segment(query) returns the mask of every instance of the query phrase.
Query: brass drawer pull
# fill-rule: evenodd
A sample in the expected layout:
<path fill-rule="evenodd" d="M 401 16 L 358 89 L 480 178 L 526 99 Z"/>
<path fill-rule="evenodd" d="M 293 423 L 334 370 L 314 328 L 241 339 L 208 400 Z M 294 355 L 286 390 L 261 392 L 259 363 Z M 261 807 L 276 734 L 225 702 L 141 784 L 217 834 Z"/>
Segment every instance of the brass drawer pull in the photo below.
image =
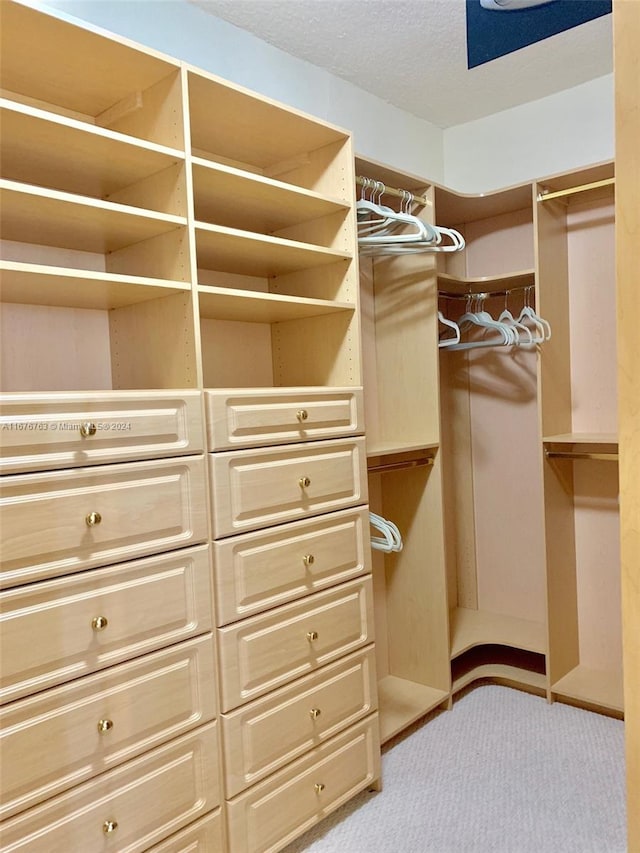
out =
<path fill-rule="evenodd" d="M 298 482 L 301 488 L 306 488 L 310 486 L 311 482 L 310 478 L 306 476 L 300 478 Z"/>
<path fill-rule="evenodd" d="M 98 722 L 97 726 L 99 733 L 103 734 L 109 732 L 113 727 L 113 721 L 109 719 L 102 719 Z"/>
<path fill-rule="evenodd" d="M 85 422 L 80 425 L 79 429 L 81 437 L 87 437 L 95 435 L 97 431 L 97 428 L 95 424 L 91 422 Z"/>
<path fill-rule="evenodd" d="M 318 639 L 318 632 L 316 631 L 309 631 L 306 636 L 309 642 L 312 642 Z"/>
<path fill-rule="evenodd" d="M 315 561 L 315 558 L 313 554 L 308 554 L 303 556 L 303 562 L 306 567 L 313 565 Z"/>
<path fill-rule="evenodd" d="M 92 619 L 91 626 L 94 631 L 101 631 L 105 629 L 108 625 L 108 621 L 107 617 L 102 616 L 98 616 Z"/>
<path fill-rule="evenodd" d="M 325 789 L 325 785 L 322 783 L 316 783 L 314 786 L 315 792 L 318 794 L 322 793 Z"/>
<path fill-rule="evenodd" d="M 106 834 L 110 834 L 116 831 L 118 827 L 117 821 L 113 820 L 105 820 L 102 826 L 103 832 Z"/>
<path fill-rule="evenodd" d="M 304 409 L 302 409 L 297 411 L 296 416 L 297 420 L 301 422 L 307 421 L 308 417 L 308 411 Z"/>
<path fill-rule="evenodd" d="M 310 717 L 314 720 L 316 720 L 321 714 L 321 710 L 317 708 L 312 708 L 309 712 Z"/>
<path fill-rule="evenodd" d="M 99 512 L 91 511 L 85 518 L 87 526 L 95 526 L 101 523 L 102 517 Z"/>

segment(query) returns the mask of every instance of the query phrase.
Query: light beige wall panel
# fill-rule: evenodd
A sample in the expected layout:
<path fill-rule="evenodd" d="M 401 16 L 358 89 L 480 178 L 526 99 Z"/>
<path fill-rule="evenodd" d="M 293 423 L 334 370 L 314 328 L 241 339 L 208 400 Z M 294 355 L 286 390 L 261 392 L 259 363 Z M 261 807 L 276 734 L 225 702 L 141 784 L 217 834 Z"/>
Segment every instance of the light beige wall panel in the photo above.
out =
<path fill-rule="evenodd" d="M 274 324 L 272 328 L 274 360 L 274 378 L 277 385 L 284 386 L 315 385 L 345 386 L 362 384 L 361 373 L 361 360 L 358 318 L 354 315 L 346 312 L 340 315 L 319 316 L 305 319 Z"/>
<path fill-rule="evenodd" d="M 271 345 L 271 327 L 266 324 L 201 319 L 202 356 L 205 387 L 268 387 L 274 385 Z"/>
<path fill-rule="evenodd" d="M 135 243 L 108 254 L 106 260 L 106 268 L 108 272 L 143 276 L 188 282 L 191 278 L 188 232 L 186 228 L 178 227 L 164 234 Z"/>
<path fill-rule="evenodd" d="M 106 268 L 106 259 L 104 254 L 37 244 L 5 240 L 0 240 L 0 257 L 4 260 L 11 260 L 26 263 L 49 265 L 104 272 Z"/>
<path fill-rule="evenodd" d="M 195 348 L 193 308 L 189 292 L 178 294 L 115 309 L 109 315 L 112 345 L 111 354 L 114 388 L 188 388 L 197 386 L 197 369 Z"/>
<path fill-rule="evenodd" d="M 464 231 L 467 244 L 466 251 L 466 276 L 490 276 L 534 268 L 532 229 L 532 215 L 530 207 L 497 216 L 465 223 Z"/>
<path fill-rule="evenodd" d="M 576 555 L 578 595 L 578 616 L 580 627 L 580 662 L 589 668 L 620 671 L 622 663 L 621 591 L 620 586 L 620 533 L 618 499 L 618 472 L 615 463 L 575 460 L 574 465 L 574 490 Z"/>
<path fill-rule="evenodd" d="M 112 387 L 108 313 L 97 310 L 11 304 L 4 303 L 0 307 L 2 350 L 1 369 L 2 389 L 6 391 L 34 391 L 55 390 L 60 391 L 81 389 L 104 390 Z"/>
<path fill-rule="evenodd" d="M 614 218 L 613 200 L 572 204 L 567 213 L 571 340 L 572 432 L 617 433 L 616 328 Z"/>
<path fill-rule="evenodd" d="M 620 433 L 620 480 L 622 547 L 622 595 L 623 604 L 627 778 L 628 845 L 630 851 L 640 850 L 640 681 L 636 676 L 640 670 L 640 493 L 640 370 L 640 337 L 637 332 L 637 319 L 640 315 L 640 290 L 638 286 L 640 263 L 638 252 L 640 241 L 640 157 L 638 153 L 638 140 L 640 136 L 640 56 L 638 52 L 640 37 L 640 4 L 626 0 L 617 0 L 614 4 L 614 42 L 616 93 L 616 167 L 617 173 L 616 206 L 618 332 L 619 336 L 618 365 Z"/>
<path fill-rule="evenodd" d="M 540 472 L 541 453 L 539 440 L 535 352 L 517 349 L 488 348 L 469 352 L 469 378 L 471 397 L 471 429 L 478 588 L 478 607 L 484 610 L 536 621 L 544 621 L 546 612 L 544 578 L 542 487 Z"/>
<path fill-rule="evenodd" d="M 178 162 L 171 166 L 110 194 L 107 198 L 110 201 L 182 216 L 187 216 L 187 204 L 184 162 Z"/>

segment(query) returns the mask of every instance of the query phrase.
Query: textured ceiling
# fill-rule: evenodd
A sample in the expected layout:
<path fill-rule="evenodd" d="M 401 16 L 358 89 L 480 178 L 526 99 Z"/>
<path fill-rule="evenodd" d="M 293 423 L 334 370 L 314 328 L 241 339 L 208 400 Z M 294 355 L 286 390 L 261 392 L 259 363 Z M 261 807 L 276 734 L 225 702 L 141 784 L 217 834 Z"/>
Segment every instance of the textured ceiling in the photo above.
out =
<path fill-rule="evenodd" d="M 612 34 L 611 15 L 604 16 L 470 70 L 467 69 L 465 0 L 190 0 L 208 12 L 251 33 L 290 54 L 317 65 L 396 106 L 443 128 L 476 119 L 577 85 L 612 72 Z M 495 12 L 504 16 L 515 13 Z"/>

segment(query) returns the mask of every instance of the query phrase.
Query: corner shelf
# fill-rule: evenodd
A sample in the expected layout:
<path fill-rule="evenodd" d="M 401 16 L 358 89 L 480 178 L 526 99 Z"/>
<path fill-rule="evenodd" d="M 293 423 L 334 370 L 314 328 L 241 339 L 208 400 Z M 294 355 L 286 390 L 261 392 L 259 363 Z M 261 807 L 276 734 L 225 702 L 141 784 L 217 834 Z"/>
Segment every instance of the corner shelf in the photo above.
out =
<path fill-rule="evenodd" d="M 0 202 L 3 212 L 3 239 L 28 243 L 36 243 L 92 252 L 111 252 L 173 230 L 186 224 L 186 218 L 132 207 L 56 191 L 46 190 L 12 181 L 0 180 Z"/>
<path fill-rule="evenodd" d="M 465 608 L 455 608 L 450 615 L 451 645 L 451 658 L 453 659 L 475 646 L 491 644 L 507 646 L 544 655 L 546 647 L 546 630 L 544 624 L 509 616 Z"/>
<path fill-rule="evenodd" d="M 503 275 L 472 277 L 461 277 L 442 272 L 437 275 L 438 289 L 458 295 L 463 295 L 471 293 L 489 293 L 531 286 L 535 285 L 535 270 L 523 270 Z"/>
<path fill-rule="evenodd" d="M 217 220 L 222 224 L 264 233 L 269 233 L 310 220 L 337 213 L 346 213 L 350 206 L 345 202 L 323 196 L 318 193 L 239 169 L 193 157 L 193 175 L 195 214 L 197 219 L 213 223 Z"/>
<path fill-rule="evenodd" d="M 262 323 L 273 323 L 312 317 L 340 312 L 355 312 L 355 304 L 337 302 L 240 290 L 228 288 L 210 287 L 201 285 L 198 289 L 201 318 L 210 319 Z"/>
<path fill-rule="evenodd" d="M 63 307 L 110 310 L 190 290 L 190 283 L 93 271 L 0 260 L 0 297 L 2 302 Z"/>
<path fill-rule="evenodd" d="M 296 241 L 256 234 L 236 229 L 196 222 L 196 235 L 198 266 L 224 272 L 264 277 L 271 277 L 297 271 L 351 260 L 351 254 L 330 249 L 318 247 Z"/>

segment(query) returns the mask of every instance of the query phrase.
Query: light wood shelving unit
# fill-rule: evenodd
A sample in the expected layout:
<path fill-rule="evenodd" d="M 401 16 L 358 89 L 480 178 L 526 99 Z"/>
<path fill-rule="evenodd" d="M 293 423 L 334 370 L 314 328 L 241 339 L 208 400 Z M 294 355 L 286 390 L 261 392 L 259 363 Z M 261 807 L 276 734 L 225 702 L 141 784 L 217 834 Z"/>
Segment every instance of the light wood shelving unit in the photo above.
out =
<path fill-rule="evenodd" d="M 2 520 L 11 528 L 0 579 L 2 610 L 20 626 L 11 634 L 0 617 L 0 647 L 10 665 L 0 719 L 20 763 L 2 778 L 1 843 L 34 853 L 85 848 L 87 836 L 157 850 L 201 848 L 216 853 L 280 849 L 359 791 L 380 787 L 380 742 L 387 742 L 477 680 L 487 679 L 617 715 L 623 712 L 617 460 L 626 443 L 616 421 L 613 273 L 613 166 L 608 163 L 480 196 L 458 193 L 362 157 L 354 159 L 350 133 L 141 46 L 7 0 L 2 5 L 1 344 Z M 353 202 L 356 173 L 413 191 L 427 200 L 416 212 L 427 222 L 460 229 L 468 246 L 459 254 L 358 258 Z M 487 293 L 488 310 L 529 300 L 552 325 L 552 340 L 535 348 L 449 352 L 438 349 L 438 308 L 455 317 L 466 300 L 438 300 L 438 294 Z M 405 544 L 401 553 L 370 550 L 369 508 L 398 524 Z M 36 759 L 46 749 L 52 760 L 45 780 Z"/>
<path fill-rule="evenodd" d="M 438 380 L 436 314 L 437 302 L 436 268 L 433 256 L 411 256 L 360 260 L 362 321 L 370 503 L 373 511 L 393 521 L 403 533 L 403 551 L 389 554 L 373 551 L 373 565 L 381 736 L 383 743 L 450 698 L 450 682 L 442 510 L 440 437 L 437 402 Z M 432 202 L 432 191 L 426 182 L 358 157 L 356 161 L 356 174 L 408 189 Z M 431 210 L 429 206 L 420 213 L 431 222 Z"/>

